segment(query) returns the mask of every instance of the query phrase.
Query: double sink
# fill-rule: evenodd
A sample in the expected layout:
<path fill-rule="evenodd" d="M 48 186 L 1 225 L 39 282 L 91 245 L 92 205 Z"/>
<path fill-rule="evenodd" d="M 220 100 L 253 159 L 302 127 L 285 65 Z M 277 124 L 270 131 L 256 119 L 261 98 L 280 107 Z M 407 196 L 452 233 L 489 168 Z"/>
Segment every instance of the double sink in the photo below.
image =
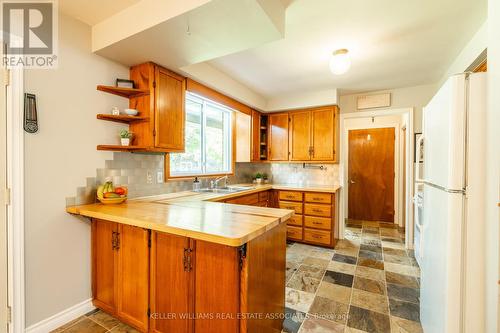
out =
<path fill-rule="evenodd" d="M 233 193 L 250 190 L 251 189 L 255 187 L 253 186 L 227 186 L 229 187 L 213 188 L 202 188 L 194 192 L 207 193 L 223 193 L 221 194 Z"/>

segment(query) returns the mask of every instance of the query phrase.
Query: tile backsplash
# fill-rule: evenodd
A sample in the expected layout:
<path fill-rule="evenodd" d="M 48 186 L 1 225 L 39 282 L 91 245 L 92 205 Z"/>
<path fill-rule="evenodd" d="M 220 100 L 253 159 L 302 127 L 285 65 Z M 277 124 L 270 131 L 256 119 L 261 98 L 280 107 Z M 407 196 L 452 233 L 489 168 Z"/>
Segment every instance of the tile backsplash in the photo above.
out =
<path fill-rule="evenodd" d="M 94 203 L 96 199 L 96 192 L 97 186 L 109 180 L 118 185 L 128 186 L 130 198 L 155 195 L 192 189 L 192 180 L 182 180 L 165 182 L 158 182 L 158 173 L 162 173 L 163 178 L 164 154 L 149 154 L 114 152 L 112 160 L 105 161 L 105 167 L 96 171 L 96 176 L 87 178 L 85 186 L 77 188 L 75 197 L 66 198 L 66 206 Z M 269 177 L 270 182 L 276 183 L 332 185 L 339 184 L 339 169 L 337 164 L 325 164 L 322 169 L 310 169 L 311 166 L 316 167 L 321 165 L 307 165 L 305 169 L 302 164 L 274 163 L 236 163 L 235 175 L 230 177 L 229 182 L 234 184 L 239 183 L 249 183 L 257 172 L 266 173 Z M 207 187 L 210 179 L 202 179 L 202 187 Z"/>

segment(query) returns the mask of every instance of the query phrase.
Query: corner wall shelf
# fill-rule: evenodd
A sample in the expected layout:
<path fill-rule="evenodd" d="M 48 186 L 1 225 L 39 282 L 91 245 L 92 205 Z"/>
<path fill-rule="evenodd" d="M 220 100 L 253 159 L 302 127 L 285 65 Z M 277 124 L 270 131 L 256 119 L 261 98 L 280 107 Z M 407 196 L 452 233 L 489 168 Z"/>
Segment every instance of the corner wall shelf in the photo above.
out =
<path fill-rule="evenodd" d="M 124 115 L 101 114 L 100 114 L 97 114 L 97 119 L 110 121 L 122 123 L 129 123 L 149 120 L 149 118 L 147 117 L 136 116 Z"/>
<path fill-rule="evenodd" d="M 97 89 L 98 90 L 116 95 L 127 98 L 138 97 L 138 96 L 149 95 L 149 90 L 143 89 L 127 88 L 111 86 L 99 85 L 98 84 Z"/>

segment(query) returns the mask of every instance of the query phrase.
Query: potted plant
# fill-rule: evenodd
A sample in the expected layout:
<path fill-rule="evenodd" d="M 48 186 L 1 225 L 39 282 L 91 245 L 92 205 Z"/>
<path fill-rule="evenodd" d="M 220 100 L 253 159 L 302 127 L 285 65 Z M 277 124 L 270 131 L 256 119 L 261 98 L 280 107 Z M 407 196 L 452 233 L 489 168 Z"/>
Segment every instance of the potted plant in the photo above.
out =
<path fill-rule="evenodd" d="M 129 146 L 130 144 L 131 139 L 133 135 L 133 133 L 128 131 L 127 129 L 121 129 L 119 135 L 120 135 L 121 143 L 122 146 Z"/>
<path fill-rule="evenodd" d="M 269 179 L 267 174 L 265 173 L 263 173 L 262 176 L 263 181 L 266 185 L 269 181 Z"/>
<path fill-rule="evenodd" d="M 257 173 L 255 176 L 255 179 L 257 184 L 261 184 L 262 182 L 262 175 L 261 173 Z"/>

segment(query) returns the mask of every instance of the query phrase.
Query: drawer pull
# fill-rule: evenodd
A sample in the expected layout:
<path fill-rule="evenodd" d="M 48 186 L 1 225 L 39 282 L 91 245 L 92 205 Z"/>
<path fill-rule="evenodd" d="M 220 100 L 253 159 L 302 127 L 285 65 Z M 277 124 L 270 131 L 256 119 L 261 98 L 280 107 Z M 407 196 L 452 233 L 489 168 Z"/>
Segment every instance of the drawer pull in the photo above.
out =
<path fill-rule="evenodd" d="M 318 209 L 312 209 L 313 212 L 322 213 L 323 211 L 324 210 Z"/>
<path fill-rule="evenodd" d="M 323 198 L 315 197 L 313 197 L 313 200 L 319 201 L 323 201 Z"/>
<path fill-rule="evenodd" d="M 322 225 L 323 223 L 315 221 L 313 221 L 313 224 L 318 225 Z"/>
<path fill-rule="evenodd" d="M 316 239 L 321 239 L 322 237 L 318 235 L 312 234 L 311 236 Z"/>

